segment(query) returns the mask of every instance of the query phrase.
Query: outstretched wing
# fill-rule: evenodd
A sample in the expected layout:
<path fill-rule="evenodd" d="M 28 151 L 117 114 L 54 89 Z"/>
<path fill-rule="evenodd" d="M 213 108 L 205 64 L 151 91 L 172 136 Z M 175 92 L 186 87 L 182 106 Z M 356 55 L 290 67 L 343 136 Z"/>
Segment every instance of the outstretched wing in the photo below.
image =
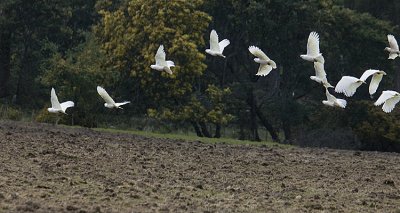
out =
<path fill-rule="evenodd" d="M 397 93 L 396 91 L 386 90 L 388 91 L 383 91 L 381 95 L 378 99 L 374 104 L 376 106 L 382 105 L 385 102 L 389 99 L 395 96 Z"/>
<path fill-rule="evenodd" d="M 162 45 L 160 45 L 155 56 L 156 64 L 157 65 L 161 66 L 165 66 L 167 65 L 166 60 L 166 55 L 164 50 L 164 46 Z"/>
<path fill-rule="evenodd" d="M 347 104 L 347 101 L 343 99 L 337 99 L 337 102 L 336 103 L 342 108 L 346 108 Z"/>
<path fill-rule="evenodd" d="M 97 91 L 98 93 L 103 99 L 107 104 L 114 105 L 115 103 L 115 102 L 109 95 L 104 88 L 103 88 L 99 86 L 97 86 Z"/>
<path fill-rule="evenodd" d="M 117 106 L 118 107 L 119 107 L 126 104 L 130 103 L 130 101 L 125 101 L 123 102 L 114 104 Z"/>
<path fill-rule="evenodd" d="M 259 76 L 265 76 L 267 75 L 272 71 L 273 67 L 269 65 L 260 64 L 258 71 L 256 75 Z"/>
<path fill-rule="evenodd" d="M 326 73 L 325 68 L 324 70 L 324 65 L 323 63 L 315 62 L 314 61 L 314 66 L 316 74 L 316 78 L 317 77 L 321 79 L 325 79 L 327 74 Z"/>
<path fill-rule="evenodd" d="M 74 107 L 74 102 L 70 101 L 66 101 L 68 102 L 64 102 L 60 104 L 61 106 L 62 111 L 65 112 L 67 108 L 72 107 Z"/>
<path fill-rule="evenodd" d="M 312 56 L 316 56 L 320 54 L 319 41 L 319 37 L 318 33 L 314 32 L 311 32 L 308 39 L 307 48 L 307 55 Z"/>
<path fill-rule="evenodd" d="M 266 61 L 269 61 L 270 59 L 262 50 L 255 46 L 251 46 L 247 49 L 249 49 L 250 53 L 254 55 L 256 57 Z"/>
<path fill-rule="evenodd" d="M 219 40 L 217 32 L 214 30 L 212 30 L 210 34 L 210 49 L 215 52 L 221 52 L 220 49 Z"/>
<path fill-rule="evenodd" d="M 387 99 L 382 108 L 384 112 L 389 113 L 394 109 L 396 104 L 400 101 L 400 97 L 398 96 L 397 96 Z"/>
<path fill-rule="evenodd" d="M 52 108 L 57 109 L 62 109 L 62 108 L 59 101 L 54 88 L 52 88 L 51 91 L 51 100 Z"/>
<path fill-rule="evenodd" d="M 348 97 L 349 97 L 353 96 L 357 89 L 361 84 L 360 83 L 356 83 L 360 80 L 356 78 L 351 76 L 343 76 L 341 80 L 338 83 L 335 88 L 335 92 L 339 93 L 343 93 Z"/>
<path fill-rule="evenodd" d="M 388 36 L 389 46 L 390 48 L 395 50 L 399 50 L 399 47 L 397 41 L 393 35 L 388 35 L 387 38 Z"/>
<path fill-rule="evenodd" d="M 369 90 L 370 95 L 374 94 L 376 92 L 379 85 L 383 77 L 383 75 L 381 74 L 376 74 L 378 75 L 373 75 L 372 79 L 370 83 Z"/>
<path fill-rule="evenodd" d="M 225 39 L 220 42 L 219 43 L 220 52 L 222 53 L 226 47 L 230 44 L 230 41 L 227 39 Z"/>
<path fill-rule="evenodd" d="M 380 71 L 378 70 L 368 69 L 370 70 L 366 70 L 362 75 L 360 78 L 360 80 L 365 81 L 367 80 L 369 76 L 373 75 L 378 72 Z"/>
<path fill-rule="evenodd" d="M 330 102 L 334 102 L 338 99 L 337 98 L 330 94 L 327 88 L 326 89 L 326 96 L 328 101 Z"/>

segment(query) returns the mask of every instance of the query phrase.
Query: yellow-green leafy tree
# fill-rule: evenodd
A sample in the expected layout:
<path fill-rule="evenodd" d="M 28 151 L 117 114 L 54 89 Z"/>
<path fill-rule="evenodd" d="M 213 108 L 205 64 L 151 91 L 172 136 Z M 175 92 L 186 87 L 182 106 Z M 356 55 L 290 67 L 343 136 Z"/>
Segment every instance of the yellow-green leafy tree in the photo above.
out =
<path fill-rule="evenodd" d="M 101 21 L 95 30 L 102 43 L 102 47 L 108 55 L 107 65 L 119 71 L 121 81 L 131 84 L 131 89 L 139 96 L 137 105 L 143 107 L 143 111 L 149 115 L 174 121 L 186 121 L 191 123 L 204 122 L 223 124 L 229 117 L 220 116 L 223 110 L 216 112 L 218 109 L 208 116 L 202 101 L 198 100 L 197 92 L 206 93 L 207 86 L 203 89 L 196 86 L 204 83 L 199 80 L 206 68 L 204 51 L 205 47 L 204 34 L 208 32 L 208 27 L 211 17 L 199 9 L 203 4 L 203 0 L 131 0 L 126 4 L 122 4 L 117 10 L 100 9 Z M 150 65 L 155 63 L 154 56 L 160 44 L 164 45 L 167 59 L 175 62 L 176 67 L 172 67 L 173 75 L 150 69 Z M 194 111 L 202 111 L 196 116 L 192 116 Z"/>

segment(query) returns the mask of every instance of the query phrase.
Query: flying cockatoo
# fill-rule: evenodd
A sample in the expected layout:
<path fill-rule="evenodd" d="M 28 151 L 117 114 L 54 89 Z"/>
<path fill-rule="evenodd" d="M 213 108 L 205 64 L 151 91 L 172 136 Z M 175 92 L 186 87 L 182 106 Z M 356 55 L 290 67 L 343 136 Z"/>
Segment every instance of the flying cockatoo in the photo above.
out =
<path fill-rule="evenodd" d="M 398 44 L 394 36 L 392 35 L 388 35 L 389 47 L 386 47 L 385 50 L 389 52 L 389 58 L 387 59 L 392 59 L 392 60 L 399 56 L 400 56 L 400 53 Z"/>
<path fill-rule="evenodd" d="M 354 95 L 358 87 L 362 85 L 362 84 L 366 82 L 362 80 L 355 77 L 349 76 L 343 76 L 339 82 L 337 84 L 335 88 L 335 92 L 339 93 L 343 93 L 348 97 L 350 97 Z"/>
<path fill-rule="evenodd" d="M 327 100 L 322 101 L 323 104 L 328 106 L 335 107 L 345 108 L 347 104 L 347 101 L 343 99 L 338 99 L 334 96 L 330 94 L 327 88 L 326 87 L 326 92 Z"/>
<path fill-rule="evenodd" d="M 74 102 L 70 101 L 64 102 L 60 104 L 60 103 L 53 87 L 51 90 L 51 104 L 52 104 L 51 108 L 48 108 L 48 112 L 53 113 L 62 113 L 67 114 L 66 112 L 67 108 L 72 107 L 74 107 Z"/>
<path fill-rule="evenodd" d="M 383 75 L 387 75 L 386 74 L 384 71 L 369 69 L 370 70 L 366 70 L 361 77 L 360 80 L 365 82 L 366 81 L 368 77 L 372 75 L 372 77 L 369 88 L 369 94 L 372 95 L 376 92 L 379 85 L 383 77 Z"/>
<path fill-rule="evenodd" d="M 230 41 L 227 39 L 225 39 L 220 42 L 219 41 L 218 35 L 216 31 L 214 30 L 212 30 L 210 34 L 210 49 L 206 49 L 206 53 L 207 53 L 213 56 L 220 56 L 225 58 L 225 56 L 223 54 L 224 49 L 230 44 Z"/>
<path fill-rule="evenodd" d="M 319 37 L 318 33 L 314 32 L 311 32 L 308 39 L 307 48 L 307 53 L 308 54 L 299 56 L 306 61 L 315 62 L 325 63 L 325 62 L 324 58 L 320 52 L 319 43 Z"/>
<path fill-rule="evenodd" d="M 328 81 L 326 75 L 327 77 L 327 75 L 324 68 L 324 64 L 319 62 L 314 62 L 315 74 L 316 72 L 315 76 L 311 76 L 310 79 L 315 81 L 321 84 L 326 88 L 330 88 L 329 87 L 333 88 L 333 87 Z"/>
<path fill-rule="evenodd" d="M 103 99 L 106 103 L 104 103 L 104 106 L 108 108 L 115 108 L 124 109 L 120 106 L 130 103 L 130 101 L 125 101 L 121 103 L 116 103 L 109 95 L 103 87 L 97 86 L 97 91 L 98 93 Z"/>
<path fill-rule="evenodd" d="M 172 74 L 172 72 L 170 68 L 175 66 L 174 62 L 172 61 L 166 61 L 166 54 L 164 50 L 164 46 L 162 45 L 160 45 L 155 56 L 155 58 L 156 64 L 150 66 L 152 69 L 160 71 L 164 71 L 168 73 L 168 74 Z"/>
<path fill-rule="evenodd" d="M 260 64 L 258 71 L 256 75 L 261 76 L 265 76 L 269 74 L 272 70 L 277 68 L 276 63 L 272 60 L 261 50 L 259 48 L 254 46 L 250 46 L 249 49 L 250 53 L 254 55 L 256 57 L 254 60 L 255 62 Z"/>
<path fill-rule="evenodd" d="M 394 109 L 396 104 L 400 101 L 400 95 L 398 92 L 394 91 L 383 91 L 381 95 L 375 103 L 374 105 L 377 106 L 384 104 L 382 108 L 384 112 L 389 113 Z"/>

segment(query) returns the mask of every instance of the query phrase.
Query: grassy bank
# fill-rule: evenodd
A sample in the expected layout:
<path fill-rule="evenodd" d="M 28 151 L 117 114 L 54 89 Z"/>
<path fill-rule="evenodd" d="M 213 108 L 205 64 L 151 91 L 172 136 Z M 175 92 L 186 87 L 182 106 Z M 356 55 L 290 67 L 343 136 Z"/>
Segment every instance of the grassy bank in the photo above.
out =
<path fill-rule="evenodd" d="M 269 141 L 265 141 L 257 142 L 245 140 L 240 140 L 229 138 L 213 138 L 199 137 L 195 135 L 190 135 L 174 134 L 170 133 L 164 134 L 145 131 L 133 130 L 124 130 L 104 128 L 94 128 L 93 130 L 102 132 L 121 133 L 137 135 L 156 138 L 182 140 L 190 142 L 193 141 L 199 141 L 203 143 L 214 144 L 221 143 L 225 144 L 238 145 L 244 145 L 267 146 L 274 146 L 286 148 L 292 147 L 293 146 L 273 142 Z"/>

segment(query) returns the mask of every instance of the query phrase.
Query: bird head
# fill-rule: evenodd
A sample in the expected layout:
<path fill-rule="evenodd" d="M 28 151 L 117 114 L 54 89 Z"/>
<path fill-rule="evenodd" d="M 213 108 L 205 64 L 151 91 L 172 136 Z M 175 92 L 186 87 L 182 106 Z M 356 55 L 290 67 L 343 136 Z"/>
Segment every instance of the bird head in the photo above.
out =
<path fill-rule="evenodd" d="M 387 73 L 383 71 L 379 71 L 378 73 L 382 75 L 387 75 Z"/>
<path fill-rule="evenodd" d="M 106 103 L 104 103 L 104 106 L 107 108 L 113 108 L 114 106 L 110 104 Z"/>
<path fill-rule="evenodd" d="M 383 50 L 385 51 L 389 51 L 390 49 L 391 48 L 387 47 Z"/>

